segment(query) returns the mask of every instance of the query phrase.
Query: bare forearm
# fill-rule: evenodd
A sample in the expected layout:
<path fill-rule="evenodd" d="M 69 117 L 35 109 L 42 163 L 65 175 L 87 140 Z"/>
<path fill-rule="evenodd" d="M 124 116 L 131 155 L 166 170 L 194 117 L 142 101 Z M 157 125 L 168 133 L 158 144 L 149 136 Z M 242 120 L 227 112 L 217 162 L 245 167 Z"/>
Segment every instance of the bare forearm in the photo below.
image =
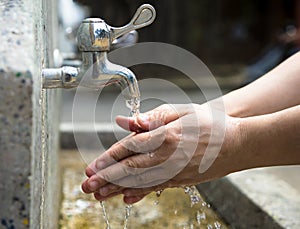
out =
<path fill-rule="evenodd" d="M 300 105 L 271 114 L 246 118 L 244 121 L 242 133 L 244 132 L 242 143 L 244 151 L 242 157 L 246 168 L 281 165 L 300 164 Z"/>
<path fill-rule="evenodd" d="M 297 53 L 277 67 L 256 81 L 245 87 L 234 91 L 224 96 L 223 96 L 226 112 L 229 115 L 236 117 L 246 117 L 271 113 L 295 106 L 300 104 L 300 98 L 299 94 L 300 88 L 300 53 Z"/>

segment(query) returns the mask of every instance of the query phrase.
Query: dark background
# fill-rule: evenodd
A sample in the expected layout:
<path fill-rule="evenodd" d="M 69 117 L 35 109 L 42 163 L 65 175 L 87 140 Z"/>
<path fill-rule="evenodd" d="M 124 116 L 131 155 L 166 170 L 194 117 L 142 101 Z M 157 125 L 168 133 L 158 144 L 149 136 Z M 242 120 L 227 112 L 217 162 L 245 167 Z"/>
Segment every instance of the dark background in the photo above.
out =
<path fill-rule="evenodd" d="M 252 61 L 260 54 L 262 50 L 275 42 L 279 33 L 283 30 L 286 25 L 294 23 L 294 1 L 290 0 L 190 0 L 186 1 L 176 0 L 134 0 L 99 0 L 95 1 L 87 0 L 77 0 L 77 2 L 91 6 L 92 17 L 100 17 L 106 20 L 107 23 L 114 26 L 121 26 L 127 23 L 131 18 L 136 10 L 141 4 L 148 3 L 152 4 L 157 10 L 157 17 L 154 23 L 150 26 L 139 31 L 140 38 L 140 42 L 149 41 L 164 42 L 177 45 L 190 51 L 195 54 L 207 64 L 224 64 L 229 63 L 246 64 Z"/>

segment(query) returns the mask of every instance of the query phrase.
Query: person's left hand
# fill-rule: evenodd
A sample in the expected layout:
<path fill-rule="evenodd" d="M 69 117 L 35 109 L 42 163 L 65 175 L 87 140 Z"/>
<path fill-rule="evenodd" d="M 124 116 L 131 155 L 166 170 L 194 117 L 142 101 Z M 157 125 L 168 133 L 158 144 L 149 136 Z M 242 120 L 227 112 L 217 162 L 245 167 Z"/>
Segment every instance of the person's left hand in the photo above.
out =
<path fill-rule="evenodd" d="M 90 164 L 86 169 L 86 173 L 89 178 L 82 183 L 82 190 L 86 193 L 94 193 L 96 200 L 104 200 L 110 197 L 120 194 L 124 194 L 124 202 L 131 204 L 140 200 L 146 195 L 153 191 L 157 191 L 170 187 L 175 187 L 191 185 L 195 184 L 223 176 L 237 169 L 238 165 L 231 161 L 232 157 L 238 148 L 236 144 L 226 144 L 228 138 L 237 140 L 239 135 L 237 125 L 235 125 L 237 119 L 225 115 L 219 120 L 212 120 L 211 110 L 204 106 L 193 104 L 186 105 L 163 105 L 138 117 L 137 119 L 122 117 L 118 117 L 116 120 L 119 125 L 125 129 L 135 131 L 132 134 L 115 144 L 109 149 Z M 207 149 L 208 158 L 204 159 L 213 162 L 209 169 L 203 173 L 199 173 L 199 166 Z M 218 129 L 218 133 L 214 132 L 214 136 L 212 136 L 212 130 L 214 124 Z M 222 132 L 226 131 L 227 135 L 224 144 Z"/>

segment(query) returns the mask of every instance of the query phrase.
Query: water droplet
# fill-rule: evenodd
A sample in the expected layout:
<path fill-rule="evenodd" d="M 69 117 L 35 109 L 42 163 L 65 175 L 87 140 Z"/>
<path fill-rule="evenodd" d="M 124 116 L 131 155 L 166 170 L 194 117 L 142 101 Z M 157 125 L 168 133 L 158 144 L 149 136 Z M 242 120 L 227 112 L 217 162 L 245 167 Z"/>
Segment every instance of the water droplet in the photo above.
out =
<path fill-rule="evenodd" d="M 153 204 L 155 205 L 158 205 L 159 203 L 159 201 L 157 200 L 156 201 L 155 200 Z"/>
<path fill-rule="evenodd" d="M 215 229 L 221 229 L 221 222 L 220 224 L 217 220 L 214 224 Z"/>
<path fill-rule="evenodd" d="M 191 190 L 190 187 L 184 187 L 184 190 L 187 195 L 190 191 Z"/>
<path fill-rule="evenodd" d="M 152 158 L 154 157 L 154 152 L 149 152 L 148 155 L 151 159 Z"/>
<path fill-rule="evenodd" d="M 160 197 L 163 191 L 164 190 L 158 190 L 160 191 L 156 191 L 156 196 L 159 197 Z"/>
<path fill-rule="evenodd" d="M 196 214 L 196 220 L 199 225 L 201 224 L 201 221 L 206 219 L 206 214 L 204 212 L 202 213 L 198 210 Z"/>
<path fill-rule="evenodd" d="M 200 198 L 197 196 L 191 196 L 191 201 L 193 204 L 197 204 L 196 203 L 200 202 Z"/>
<path fill-rule="evenodd" d="M 196 216 L 196 220 L 199 225 L 201 224 L 201 216 L 199 211 L 197 211 Z"/>
<path fill-rule="evenodd" d="M 209 224 L 207 225 L 207 229 L 213 229 L 213 226 Z"/>

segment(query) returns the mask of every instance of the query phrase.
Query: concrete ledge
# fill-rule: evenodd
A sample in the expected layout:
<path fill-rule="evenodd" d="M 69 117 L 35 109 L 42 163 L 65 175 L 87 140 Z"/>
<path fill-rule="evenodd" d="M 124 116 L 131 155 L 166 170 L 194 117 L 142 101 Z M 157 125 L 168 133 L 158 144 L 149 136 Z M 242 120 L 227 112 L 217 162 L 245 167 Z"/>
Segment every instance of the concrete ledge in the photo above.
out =
<path fill-rule="evenodd" d="M 200 192 L 220 215 L 232 228 L 247 229 L 255 228 L 274 229 L 280 229 L 285 228 L 296 229 L 300 228 L 300 196 L 299 191 L 277 176 L 267 171 L 267 169 L 255 169 L 233 174 L 221 179 L 201 184 L 197 186 Z M 102 123 L 94 125 L 86 124 L 80 124 L 75 127 L 70 123 L 65 123 L 60 126 L 61 132 L 61 147 L 64 149 L 72 149 L 76 148 L 76 143 L 74 137 L 73 131 L 89 145 L 93 145 L 89 138 L 90 134 L 92 134 L 90 130 L 94 130 L 105 147 L 109 147 L 116 142 L 116 136 L 120 137 L 121 135 L 126 136 L 128 133 L 117 128 L 109 123 Z"/>
<path fill-rule="evenodd" d="M 292 187 L 286 182 L 271 174 L 264 172 L 264 169 L 255 169 L 247 171 L 241 172 L 230 175 L 225 178 L 210 182 L 198 185 L 200 191 L 227 222 L 234 228 L 270 228 L 274 229 L 279 228 L 288 228 L 295 229 L 300 228 L 300 197 L 299 192 Z"/>
<path fill-rule="evenodd" d="M 236 228 L 242 229 L 257 228 L 272 228 L 276 229 L 281 228 L 277 223 L 258 206 L 250 199 L 245 195 L 241 189 L 231 183 L 229 179 L 225 178 L 210 182 L 198 185 L 197 187 L 200 192 L 218 213 L 223 217 L 224 221 L 228 223 L 231 227 Z"/>
<path fill-rule="evenodd" d="M 60 139 L 61 149 L 73 149 L 77 148 L 76 141 L 75 142 L 74 132 L 76 132 L 76 137 L 81 139 L 81 142 L 84 142 L 85 145 L 91 148 L 95 148 L 97 143 L 93 141 L 91 135 L 97 134 L 99 139 L 105 148 L 107 149 L 117 141 L 117 137 L 119 139 L 125 137 L 129 133 L 116 126 L 109 123 L 92 124 L 86 123 L 76 124 L 75 126 L 71 123 L 62 123 L 60 126 L 60 130 L 61 134 Z M 94 132 L 90 131 L 94 129 Z"/>

